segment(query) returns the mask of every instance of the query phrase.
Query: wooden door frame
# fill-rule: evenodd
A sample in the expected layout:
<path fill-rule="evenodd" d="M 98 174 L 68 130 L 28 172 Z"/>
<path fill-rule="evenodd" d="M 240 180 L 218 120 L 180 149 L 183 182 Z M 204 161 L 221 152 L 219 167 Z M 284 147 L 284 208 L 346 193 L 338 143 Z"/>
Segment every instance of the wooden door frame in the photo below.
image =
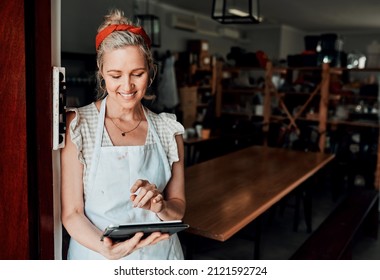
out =
<path fill-rule="evenodd" d="M 35 158 L 32 158 L 28 161 L 35 166 L 35 170 L 30 170 L 37 175 L 34 182 L 38 191 L 38 210 L 37 214 L 38 222 L 38 245 L 36 255 L 36 259 L 54 259 L 54 231 L 53 180 L 52 149 L 52 81 L 51 28 L 51 0 L 34 0 L 34 30 L 30 30 L 33 35 L 35 49 L 33 54 L 31 54 L 31 60 L 30 70 L 34 72 L 34 76 L 30 78 L 34 83 L 35 97 L 30 103 L 30 108 L 34 108 L 34 124 L 31 125 L 31 130 L 35 131 L 33 144 Z M 30 0 L 25 0 L 26 4 Z"/>
<path fill-rule="evenodd" d="M 3 230 L 2 236 L 3 244 L 0 253 L 0 259 L 54 259 L 54 226 L 52 156 L 52 118 L 51 45 L 50 0 L 3 0 L 0 11 L 0 58 L 1 62 L 0 73 L 0 94 L 3 108 L 2 113 L 0 147 L 2 154 L 0 158 L 0 204 L 2 208 L 0 212 L 0 220 Z"/>

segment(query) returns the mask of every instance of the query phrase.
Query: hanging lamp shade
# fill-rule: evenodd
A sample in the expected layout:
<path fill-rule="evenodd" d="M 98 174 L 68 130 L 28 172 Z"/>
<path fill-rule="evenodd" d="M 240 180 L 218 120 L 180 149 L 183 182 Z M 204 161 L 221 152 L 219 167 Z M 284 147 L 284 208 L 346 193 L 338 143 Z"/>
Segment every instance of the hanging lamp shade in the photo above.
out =
<path fill-rule="evenodd" d="M 259 0 L 213 0 L 212 11 L 212 18 L 217 21 L 223 24 L 257 24 L 261 22 Z"/>
<path fill-rule="evenodd" d="M 140 14 L 135 16 L 138 21 L 150 38 L 151 40 L 151 46 L 154 47 L 160 47 L 161 43 L 161 38 L 160 21 L 158 17 L 154 15 L 150 14 Z"/>

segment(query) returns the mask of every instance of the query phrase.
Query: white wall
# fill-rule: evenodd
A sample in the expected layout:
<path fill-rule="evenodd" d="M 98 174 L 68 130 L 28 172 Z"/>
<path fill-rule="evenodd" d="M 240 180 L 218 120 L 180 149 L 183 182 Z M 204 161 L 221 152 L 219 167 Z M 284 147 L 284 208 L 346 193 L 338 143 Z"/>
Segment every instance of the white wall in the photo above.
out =
<path fill-rule="evenodd" d="M 283 25 L 282 27 L 281 25 L 281 35 L 280 33 L 281 38 L 278 40 L 280 41 L 279 48 L 279 58 L 282 59 L 286 59 L 288 55 L 291 55 L 298 54 L 305 50 L 304 40 L 304 36 L 307 34 L 303 31 L 299 30 L 292 27 Z"/>
<path fill-rule="evenodd" d="M 153 1 L 149 8 L 149 12 L 158 16 L 161 20 L 161 48 L 157 49 L 160 53 L 167 50 L 178 51 L 182 51 L 186 50 L 187 41 L 191 39 L 201 39 L 209 41 L 210 53 L 215 54 L 219 54 L 225 57 L 232 46 L 239 46 L 249 52 L 254 52 L 258 50 L 263 50 L 272 60 L 285 59 L 287 55 L 301 53 L 304 49 L 304 36 L 326 33 L 322 29 L 320 32 L 312 34 L 287 26 L 281 25 L 268 27 L 263 25 L 256 25 L 247 29 L 246 25 L 240 27 L 244 30 L 245 36 L 245 40 L 237 40 L 225 38 L 221 36 L 203 34 L 202 29 L 206 30 L 210 33 L 216 33 L 219 28 L 227 26 L 218 23 L 209 18 L 197 14 L 200 32 L 192 32 L 175 29 L 170 26 L 170 18 L 173 13 L 182 14 L 192 14 L 184 10 L 180 10 L 170 6 L 159 4 Z M 68 52 L 91 53 L 95 52 L 95 41 L 96 31 L 104 16 L 110 8 L 115 7 L 123 9 L 127 16 L 131 17 L 138 12 L 146 12 L 145 1 L 121 0 L 64 0 L 62 3 L 62 51 Z M 374 40 L 380 41 L 380 33 L 370 33 L 340 32 L 336 32 L 344 37 L 344 49 L 346 52 L 357 51 L 365 53 L 368 45 Z"/>
<path fill-rule="evenodd" d="M 345 32 L 346 33 L 342 32 L 341 35 L 343 38 L 344 42 L 344 46 L 343 46 L 345 51 L 348 52 L 358 51 L 363 53 L 366 54 L 367 48 L 373 41 L 378 41 L 376 42 L 380 43 L 380 32 L 376 33 L 374 32 L 362 33 L 364 32 L 359 33 L 353 32 L 349 33 Z"/>
<path fill-rule="evenodd" d="M 97 33 L 97 28 L 103 20 L 103 17 L 111 7 L 117 7 L 123 9 L 128 16 L 133 15 L 133 1 L 129 0 L 83 0 L 79 1 L 75 0 L 63 0 L 61 4 L 62 18 L 62 51 L 67 52 L 90 53 L 95 53 L 95 37 Z"/>
<path fill-rule="evenodd" d="M 161 21 L 161 47 L 157 50 L 161 52 L 168 50 L 177 51 L 186 51 L 187 40 L 196 39 L 208 40 L 211 54 L 218 54 L 224 57 L 228 54 L 232 46 L 239 46 L 247 51 L 252 52 L 259 50 L 266 52 L 271 59 L 276 59 L 280 56 L 281 36 L 281 26 L 269 27 L 256 26 L 248 31 L 242 32 L 244 39 L 240 40 L 232 39 L 223 37 L 217 34 L 218 29 L 226 26 L 204 16 L 197 15 L 199 25 L 199 32 L 192 32 L 172 28 L 170 24 L 172 14 L 192 14 L 184 10 L 180 10 L 170 6 L 157 4 L 150 4 L 149 12 L 158 16 Z M 95 41 L 96 31 L 104 16 L 110 8 L 115 7 L 123 9 L 126 15 L 131 17 L 137 12 L 145 12 L 145 7 L 143 3 L 137 8 L 133 0 L 109 0 L 105 1 L 83 0 L 79 1 L 75 0 L 64 0 L 62 3 L 62 51 L 66 52 L 89 53 L 95 53 Z M 289 43 L 286 47 L 288 51 L 293 51 Z M 205 34 L 201 30 L 209 32 Z M 215 35 L 207 35 L 213 33 Z"/>

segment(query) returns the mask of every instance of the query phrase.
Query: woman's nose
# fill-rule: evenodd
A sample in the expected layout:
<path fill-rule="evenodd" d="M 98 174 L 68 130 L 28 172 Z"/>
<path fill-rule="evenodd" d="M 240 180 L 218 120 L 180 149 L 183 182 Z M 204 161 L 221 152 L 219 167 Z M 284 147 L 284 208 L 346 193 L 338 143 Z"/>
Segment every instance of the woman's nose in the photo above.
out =
<path fill-rule="evenodd" d="M 122 87 L 123 91 L 128 92 L 132 91 L 135 87 L 134 83 L 128 78 L 124 78 L 126 79 L 123 79 Z"/>

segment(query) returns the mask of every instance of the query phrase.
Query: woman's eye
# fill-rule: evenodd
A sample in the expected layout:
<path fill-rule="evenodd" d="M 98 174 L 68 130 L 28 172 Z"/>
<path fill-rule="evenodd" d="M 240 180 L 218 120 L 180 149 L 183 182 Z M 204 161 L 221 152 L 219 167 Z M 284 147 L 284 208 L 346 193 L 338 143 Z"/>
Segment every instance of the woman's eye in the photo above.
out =
<path fill-rule="evenodd" d="M 114 79 L 117 79 L 121 77 L 119 76 L 110 76 Z"/>
<path fill-rule="evenodd" d="M 136 73 L 132 75 L 136 77 L 140 77 L 144 74 L 142 73 Z"/>

